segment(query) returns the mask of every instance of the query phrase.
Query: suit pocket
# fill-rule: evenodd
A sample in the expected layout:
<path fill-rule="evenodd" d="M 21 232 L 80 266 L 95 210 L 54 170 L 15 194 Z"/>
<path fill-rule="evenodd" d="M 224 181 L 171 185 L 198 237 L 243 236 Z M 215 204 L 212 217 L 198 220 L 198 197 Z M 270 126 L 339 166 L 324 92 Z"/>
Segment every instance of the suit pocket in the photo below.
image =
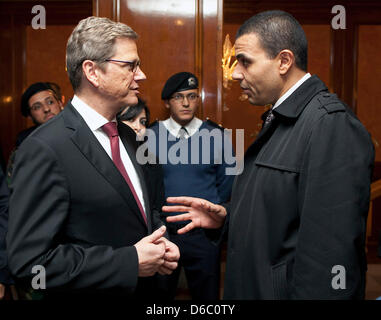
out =
<path fill-rule="evenodd" d="M 271 267 L 272 278 L 274 297 L 274 299 L 279 300 L 284 300 L 288 299 L 287 282 L 287 265 L 286 261 Z"/>

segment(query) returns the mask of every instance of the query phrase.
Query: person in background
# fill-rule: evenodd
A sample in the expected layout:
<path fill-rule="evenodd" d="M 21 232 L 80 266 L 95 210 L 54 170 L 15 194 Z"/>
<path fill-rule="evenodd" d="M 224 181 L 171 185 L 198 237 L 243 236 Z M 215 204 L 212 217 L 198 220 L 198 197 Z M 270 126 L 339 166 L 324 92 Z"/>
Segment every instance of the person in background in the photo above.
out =
<path fill-rule="evenodd" d="M 52 118 L 63 110 L 63 104 L 64 98 L 61 93 L 60 87 L 56 84 L 51 82 L 37 82 L 29 86 L 24 92 L 21 98 L 21 112 L 24 117 L 30 117 L 35 125 L 18 133 L 16 140 L 15 147 L 12 151 L 8 159 L 6 170 L 7 183 L 10 184 L 14 164 L 17 151 L 18 148 L 25 139 L 40 126 Z"/>
<path fill-rule="evenodd" d="M 37 82 L 29 86 L 24 92 L 21 98 L 21 112 L 24 117 L 30 117 L 35 125 L 22 131 L 18 135 L 16 141 L 16 147 L 18 147 L 37 127 L 45 123 L 63 110 L 63 104 L 59 96 L 60 94 L 57 88 L 54 90 L 50 84 L 45 82 Z"/>
<path fill-rule="evenodd" d="M 211 135 L 215 132 L 222 137 L 225 130 L 210 120 L 203 121 L 195 116 L 199 105 L 198 78 L 190 72 L 180 72 L 173 75 L 168 79 L 163 87 L 161 97 L 170 114 L 168 119 L 154 123 L 149 127 L 156 134 L 155 147 L 149 151 L 158 157 L 163 169 L 165 192 L 166 197 L 185 195 L 205 198 L 217 203 L 223 203 L 229 201 L 234 175 L 226 175 L 226 170 L 229 165 L 225 161 L 225 150 L 233 155 L 232 146 L 226 147 L 224 143 L 218 144 L 216 139 L 205 140 L 204 135 Z M 180 249 L 179 268 L 171 275 L 167 277 L 167 288 L 168 300 L 175 299 L 181 267 L 184 269 L 191 295 L 193 300 L 218 300 L 220 285 L 220 246 L 212 243 L 208 240 L 202 228 L 198 228 L 186 235 L 177 235 L 177 230 L 183 227 L 184 223 L 168 223 L 167 226 L 170 238 Z M 180 145 L 187 150 L 186 163 L 173 163 L 170 159 L 170 151 L 175 144 Z M 198 142 L 199 148 L 192 148 L 193 142 Z M 204 162 L 206 158 L 210 160 Z"/>
<path fill-rule="evenodd" d="M 119 112 L 117 116 L 118 120 L 122 122 L 132 128 L 138 136 L 144 135 L 146 127 L 149 125 L 150 117 L 150 112 L 144 100 L 138 97 L 138 102 L 136 105 L 128 106 L 124 108 Z"/>

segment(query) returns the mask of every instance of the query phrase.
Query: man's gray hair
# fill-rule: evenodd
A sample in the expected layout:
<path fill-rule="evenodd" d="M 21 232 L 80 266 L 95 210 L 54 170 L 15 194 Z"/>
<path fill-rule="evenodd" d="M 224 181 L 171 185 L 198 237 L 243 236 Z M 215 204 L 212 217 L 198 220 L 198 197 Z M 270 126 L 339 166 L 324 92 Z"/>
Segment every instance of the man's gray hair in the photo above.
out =
<path fill-rule="evenodd" d="M 92 16 L 82 20 L 77 25 L 68 39 L 66 53 L 66 64 L 68 75 L 74 91 L 75 91 L 80 87 L 82 76 L 82 63 L 86 60 L 91 60 L 96 62 L 102 68 L 105 61 L 113 56 L 114 52 L 114 45 L 117 38 L 128 38 L 134 40 L 138 38 L 137 33 L 130 27 L 122 23 L 114 22 L 107 18 L 96 17 Z"/>

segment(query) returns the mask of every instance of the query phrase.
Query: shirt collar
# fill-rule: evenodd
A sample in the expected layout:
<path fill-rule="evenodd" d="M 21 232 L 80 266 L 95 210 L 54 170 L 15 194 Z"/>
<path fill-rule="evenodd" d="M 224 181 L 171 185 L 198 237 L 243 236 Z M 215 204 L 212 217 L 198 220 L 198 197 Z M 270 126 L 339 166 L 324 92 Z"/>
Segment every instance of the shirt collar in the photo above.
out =
<path fill-rule="evenodd" d="M 314 96 L 318 93 L 322 91 L 328 91 L 328 89 L 322 81 L 315 74 L 306 80 L 289 96 L 274 110 L 274 114 L 277 115 L 288 118 L 297 118 Z"/>
<path fill-rule="evenodd" d="M 167 129 L 173 136 L 178 137 L 179 133 L 180 130 L 182 126 L 175 121 L 175 120 L 171 117 L 164 121 L 163 122 L 163 123 Z M 201 120 L 196 117 L 194 117 L 188 124 L 184 126 L 187 132 L 186 138 L 191 136 L 199 129 L 202 124 L 202 120 Z"/>
<path fill-rule="evenodd" d="M 311 77 L 311 73 L 307 73 L 300 79 L 289 89 L 279 98 L 275 104 L 272 109 L 273 110 L 276 108 L 292 94 L 298 87 L 302 85 L 302 83 L 306 81 L 307 79 Z"/>
<path fill-rule="evenodd" d="M 104 125 L 109 122 L 108 120 L 83 101 L 77 96 L 75 94 L 71 102 L 73 106 L 79 113 L 92 131 L 95 131 L 99 129 Z M 115 117 L 112 121 L 116 122 L 116 118 Z"/>

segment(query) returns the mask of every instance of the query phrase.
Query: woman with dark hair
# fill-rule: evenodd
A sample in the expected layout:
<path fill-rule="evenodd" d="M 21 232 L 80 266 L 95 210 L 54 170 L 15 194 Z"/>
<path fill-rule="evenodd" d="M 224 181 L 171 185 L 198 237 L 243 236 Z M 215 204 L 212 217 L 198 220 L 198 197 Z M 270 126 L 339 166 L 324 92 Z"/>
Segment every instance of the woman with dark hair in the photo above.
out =
<path fill-rule="evenodd" d="M 119 112 L 117 116 L 118 120 L 121 121 L 130 127 L 135 131 L 137 135 L 143 135 L 147 126 L 148 126 L 150 118 L 150 113 L 148 108 L 144 100 L 138 98 L 138 103 L 135 105 L 126 107 Z"/>

